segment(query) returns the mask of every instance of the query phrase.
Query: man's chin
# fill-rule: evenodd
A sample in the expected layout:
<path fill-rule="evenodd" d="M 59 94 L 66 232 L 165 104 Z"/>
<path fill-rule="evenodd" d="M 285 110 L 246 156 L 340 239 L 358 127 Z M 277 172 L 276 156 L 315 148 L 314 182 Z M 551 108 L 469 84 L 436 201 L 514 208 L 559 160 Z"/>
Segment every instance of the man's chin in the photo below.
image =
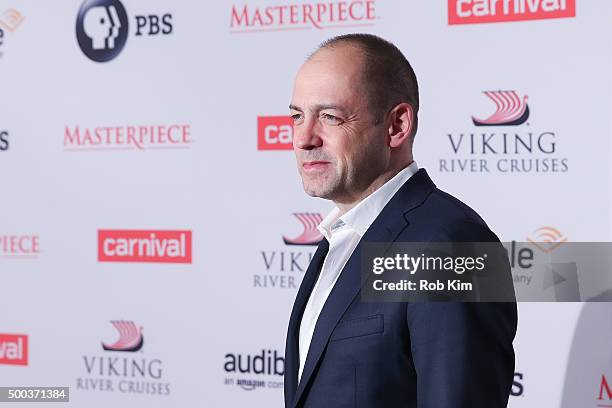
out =
<path fill-rule="evenodd" d="M 306 194 L 312 197 L 322 198 L 325 199 L 329 199 L 331 193 L 330 189 L 326 188 L 322 186 L 309 186 L 303 183 L 303 187 Z"/>

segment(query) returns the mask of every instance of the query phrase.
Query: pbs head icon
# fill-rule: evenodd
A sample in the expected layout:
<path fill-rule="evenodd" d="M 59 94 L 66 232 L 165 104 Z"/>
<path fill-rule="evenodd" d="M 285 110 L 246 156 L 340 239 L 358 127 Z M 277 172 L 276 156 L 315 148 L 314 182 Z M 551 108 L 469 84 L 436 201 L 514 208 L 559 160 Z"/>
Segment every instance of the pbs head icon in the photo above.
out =
<path fill-rule="evenodd" d="M 82 4 L 78 12 L 76 24 L 76 34 L 78 43 L 83 53 L 90 59 L 97 62 L 106 62 L 115 58 L 122 50 L 126 42 L 128 34 L 128 19 L 126 11 L 122 4 L 119 0 L 85 0 Z"/>

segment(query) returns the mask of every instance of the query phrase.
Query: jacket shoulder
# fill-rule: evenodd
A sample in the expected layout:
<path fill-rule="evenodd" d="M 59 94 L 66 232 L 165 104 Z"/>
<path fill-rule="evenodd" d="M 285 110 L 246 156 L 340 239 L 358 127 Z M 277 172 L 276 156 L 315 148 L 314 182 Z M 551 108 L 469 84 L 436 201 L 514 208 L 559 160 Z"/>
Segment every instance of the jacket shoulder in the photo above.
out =
<path fill-rule="evenodd" d="M 468 222 L 472 222 L 487 227 L 486 223 L 478 213 L 469 206 L 457 198 L 446 192 L 437 188 L 435 188 L 431 195 L 428 198 L 429 204 L 438 208 L 447 217 L 453 221 Z"/>
<path fill-rule="evenodd" d="M 431 193 L 417 210 L 411 216 L 413 222 L 426 223 L 427 226 L 423 225 L 428 231 L 429 238 L 434 241 L 465 241 L 480 242 L 499 241 L 498 237 L 490 230 L 487 224 L 479 214 L 469 206 L 460 200 L 448 193 L 435 187 Z"/>

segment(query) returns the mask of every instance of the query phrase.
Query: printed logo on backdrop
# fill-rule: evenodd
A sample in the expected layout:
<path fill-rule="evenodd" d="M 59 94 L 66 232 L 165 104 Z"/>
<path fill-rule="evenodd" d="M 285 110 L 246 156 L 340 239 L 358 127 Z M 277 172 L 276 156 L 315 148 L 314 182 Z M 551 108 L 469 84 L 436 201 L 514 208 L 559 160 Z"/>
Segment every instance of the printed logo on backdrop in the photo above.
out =
<path fill-rule="evenodd" d="M 609 378 L 605 374 L 601 374 L 601 377 L 599 382 L 598 393 L 596 400 L 597 402 L 597 407 L 612 407 L 612 386 L 611 388 L 612 383 Z"/>
<path fill-rule="evenodd" d="M 283 389 L 284 385 L 283 377 L 284 373 L 284 358 L 278 350 L 262 349 L 259 353 L 255 354 L 235 353 L 227 353 L 224 357 L 223 368 L 225 373 L 224 384 L 226 386 L 237 387 L 245 391 L 251 391 L 262 388 L 275 389 Z"/>
<path fill-rule="evenodd" d="M 575 17 L 576 13 L 575 8 L 575 0 L 448 0 L 448 24 L 451 25 L 506 22 L 532 20 L 567 18 Z"/>
<path fill-rule="evenodd" d="M 63 142 L 63 151 L 70 152 L 113 151 L 123 150 L 131 151 L 189 149 L 193 142 L 191 136 L 191 126 L 187 124 L 161 124 L 159 125 L 132 125 L 108 126 L 82 127 L 78 125 L 65 127 Z"/>
<path fill-rule="evenodd" d="M 258 144 L 258 150 L 292 150 L 293 128 L 293 122 L 290 116 L 261 116 L 257 118 Z"/>
<path fill-rule="evenodd" d="M 92 60 L 98 62 L 105 62 L 113 59 L 121 52 L 125 45 L 127 39 L 129 26 L 127 14 L 123 4 L 118 0 L 86 0 L 81 6 L 79 10 L 76 25 L 76 30 L 77 40 L 81 49 L 86 56 Z"/>
<path fill-rule="evenodd" d="M 0 15 L 0 57 L 4 56 L 3 55 L 3 50 L 4 46 L 8 33 L 12 33 L 20 26 L 24 19 L 24 16 L 17 10 L 13 8 L 10 8 L 3 11 Z"/>
<path fill-rule="evenodd" d="M 119 334 L 119 338 L 114 343 L 102 343 L 103 349 L 109 351 L 120 351 L 135 352 L 140 350 L 144 343 L 144 338 L 142 334 L 142 327 L 137 327 L 135 323 L 131 321 L 111 321 L 112 324 Z"/>
<path fill-rule="evenodd" d="M 558 228 L 548 225 L 533 230 L 522 242 L 512 241 L 504 244 L 508 253 L 517 300 L 528 301 L 573 302 L 587 299 L 586 294 L 593 293 L 598 296 L 603 288 L 607 288 L 608 276 L 598 272 L 609 270 L 601 254 L 608 250 L 599 243 L 571 243 L 569 238 Z"/>
<path fill-rule="evenodd" d="M 321 214 L 315 213 L 294 213 L 293 215 L 299 220 L 302 225 L 303 229 L 302 233 L 298 236 L 293 238 L 289 238 L 283 235 L 283 240 L 286 245 L 318 245 L 323 238 L 323 236 L 317 228 L 318 224 L 322 223 L 323 218 Z"/>
<path fill-rule="evenodd" d="M 76 35 L 79 46 L 83 53 L 91 60 L 97 62 L 107 62 L 117 57 L 123 50 L 128 38 L 131 25 L 127 12 L 121 1 L 117 0 L 85 0 L 78 11 L 76 23 Z M 172 16 L 169 12 L 162 15 L 149 12 L 145 14 L 134 15 L 133 26 L 135 30 L 132 36 L 148 36 L 167 35 L 173 33 Z"/>
<path fill-rule="evenodd" d="M 7 365 L 17 365 L 28 366 L 28 336 L 24 334 L 8 334 L 0 333 L 0 364 Z"/>
<path fill-rule="evenodd" d="M 527 95 L 514 90 L 495 90 L 482 92 L 494 112 L 487 115 L 472 115 L 470 125 L 466 122 L 463 129 L 448 132 L 446 136 L 448 155 L 439 159 L 439 171 L 445 173 L 510 173 L 515 174 L 552 173 L 563 173 L 569 170 L 568 158 L 559 154 L 561 140 L 555 131 L 542 127 L 532 109 Z"/>
<path fill-rule="evenodd" d="M 37 235 L 23 234 L 25 235 L 12 234 L 0 234 L 0 259 L 35 259 L 39 257 L 40 253 L 40 237 Z"/>
<path fill-rule="evenodd" d="M 513 381 L 510 392 L 510 395 L 516 397 L 523 396 L 524 394 L 524 374 L 519 372 L 515 372 Z"/>
<path fill-rule="evenodd" d="M 527 236 L 527 241 L 533 244 L 540 250 L 544 253 L 549 253 L 560 245 L 568 241 L 558 229 L 550 226 L 544 226 L 535 230 L 532 236 Z"/>
<path fill-rule="evenodd" d="M 102 342 L 100 352 L 89 353 L 82 355 L 82 375 L 76 378 L 76 389 L 80 391 L 113 393 L 136 394 L 155 396 L 166 396 L 170 394 L 171 384 L 165 381 L 162 359 L 144 352 L 143 347 L 144 340 L 141 327 L 132 321 L 119 320 L 111 322 L 116 332 L 114 341 Z"/>
<path fill-rule="evenodd" d="M 529 117 L 529 107 L 527 103 L 527 95 L 523 96 L 522 101 L 516 91 L 485 91 L 484 94 L 496 105 L 496 111 L 485 119 L 479 119 L 472 116 L 472 121 L 475 126 L 513 126 L 520 125 L 526 122 Z"/>
<path fill-rule="evenodd" d="M 9 147 L 9 131 L 5 129 L 0 129 L 0 153 L 8 151 Z"/>
<path fill-rule="evenodd" d="M 297 289 L 314 254 L 315 247 L 323 238 L 316 226 L 323 220 L 320 213 L 294 213 L 294 227 L 290 229 L 294 232 L 281 235 L 284 246 L 278 246 L 272 249 L 260 250 L 263 272 L 258 272 L 253 275 L 253 287 L 257 288 L 280 289 Z"/>
<path fill-rule="evenodd" d="M 299 4 L 286 4 L 282 2 L 273 5 L 261 6 L 246 3 L 240 4 L 233 4 L 230 13 L 230 33 L 294 30 L 323 29 L 349 27 L 373 26 L 378 18 L 375 13 L 376 0 L 356 0 L 314 1 L 310 0 Z"/>
<path fill-rule="evenodd" d="M 98 230 L 98 262 L 135 262 L 158 263 L 183 263 L 190 264 L 192 260 L 192 233 L 188 230 Z"/>
<path fill-rule="evenodd" d="M 514 240 L 508 243 L 507 250 L 514 284 L 516 289 L 520 284 L 524 287 L 530 286 L 536 273 L 533 265 L 545 263 L 544 257 L 568 239 L 557 228 L 550 226 L 543 226 L 534 230 L 526 239 L 527 244 L 524 242 L 518 242 Z M 554 286 L 554 282 L 550 282 L 549 279 L 545 279 L 543 284 L 550 287 Z"/>

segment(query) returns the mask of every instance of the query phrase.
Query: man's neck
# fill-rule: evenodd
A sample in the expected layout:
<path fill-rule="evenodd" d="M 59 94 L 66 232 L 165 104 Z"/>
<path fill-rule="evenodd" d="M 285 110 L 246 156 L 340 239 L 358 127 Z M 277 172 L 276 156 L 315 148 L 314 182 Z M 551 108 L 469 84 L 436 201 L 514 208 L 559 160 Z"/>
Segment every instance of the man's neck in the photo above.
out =
<path fill-rule="evenodd" d="M 347 199 L 337 200 L 339 201 L 333 201 L 340 211 L 338 215 L 339 217 L 345 214 L 358 204 L 377 190 L 394 177 L 400 172 L 411 164 L 414 161 L 412 160 L 398 169 L 397 168 L 391 169 L 381 174 L 375 179 L 364 189 L 358 193 L 353 195 Z"/>

